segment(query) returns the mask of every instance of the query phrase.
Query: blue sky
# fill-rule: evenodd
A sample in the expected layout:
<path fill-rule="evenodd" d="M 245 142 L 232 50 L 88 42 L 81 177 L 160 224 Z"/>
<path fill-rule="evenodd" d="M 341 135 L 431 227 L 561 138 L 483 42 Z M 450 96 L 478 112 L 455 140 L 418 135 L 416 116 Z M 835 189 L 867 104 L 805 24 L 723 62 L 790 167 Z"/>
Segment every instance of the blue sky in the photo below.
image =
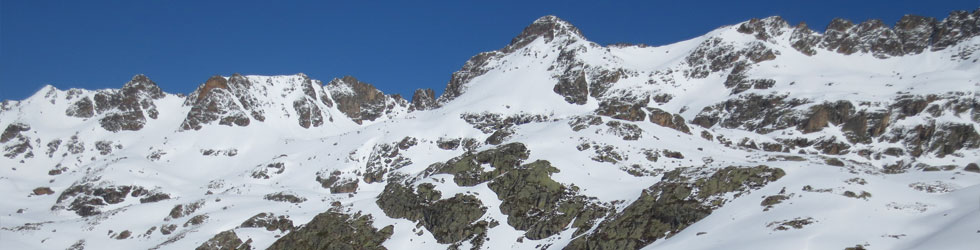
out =
<path fill-rule="evenodd" d="M 189 93 L 213 74 L 228 75 L 233 73 L 270 75 L 304 73 L 325 82 L 348 74 L 375 85 L 387 93 L 400 93 L 408 99 L 415 88 L 432 88 L 441 93 L 451 73 L 459 69 L 468 58 L 480 52 L 502 48 L 528 24 L 540 16 L 554 14 L 574 24 L 591 40 L 600 44 L 621 43 L 669 44 L 698 36 L 720 26 L 736 23 L 755 17 L 782 16 L 792 24 L 804 21 L 820 32 L 832 18 L 841 17 L 858 22 L 876 17 L 892 25 L 905 13 L 943 18 L 952 10 L 974 10 L 980 7 L 980 0 L 897 1 L 587 1 L 405 1 L 411 3 L 376 1 L 23 1 L 0 0 L 0 99 L 24 99 L 47 83 L 62 88 L 118 88 L 136 74 L 146 74 L 169 93 Z"/>

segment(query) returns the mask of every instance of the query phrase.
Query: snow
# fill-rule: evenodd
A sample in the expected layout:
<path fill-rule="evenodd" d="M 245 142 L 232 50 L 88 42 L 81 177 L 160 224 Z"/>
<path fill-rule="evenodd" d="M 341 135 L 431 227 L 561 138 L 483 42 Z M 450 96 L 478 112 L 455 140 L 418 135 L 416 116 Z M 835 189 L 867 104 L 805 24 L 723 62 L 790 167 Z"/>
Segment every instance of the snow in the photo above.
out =
<path fill-rule="evenodd" d="M 168 95 L 154 102 L 161 114 L 139 131 L 107 132 L 99 126 L 98 116 L 86 119 L 65 116 L 64 111 L 76 99 L 96 94 L 86 90 L 67 100 L 68 92 L 49 86 L 0 114 L 0 129 L 16 121 L 29 124 L 34 158 L 0 158 L 0 193 L 6 202 L 0 203 L 0 235 L 7 249 L 63 249 L 84 238 L 86 249 L 124 248 L 188 249 L 196 247 L 217 233 L 232 229 L 259 249 L 270 246 L 283 232 L 236 226 L 261 211 L 290 216 L 296 225 L 304 224 L 338 200 L 347 211 L 372 215 L 376 228 L 394 224 L 395 235 L 383 244 L 389 248 L 443 248 L 427 230 L 418 237 L 414 221 L 390 218 L 374 203 L 386 184 L 360 182 L 356 194 L 332 194 L 313 179 L 318 173 L 362 171 L 374 145 L 394 143 L 406 137 L 419 138 L 419 145 L 400 152 L 414 162 L 396 171 L 416 177 L 430 165 L 462 154 L 465 149 L 441 150 L 434 143 L 440 138 L 474 138 L 479 142 L 489 137 L 459 118 L 467 113 L 540 114 L 555 119 L 518 126 L 509 142 L 523 142 L 531 151 L 530 160 L 548 160 L 561 171 L 551 176 L 558 182 L 580 187 L 580 194 L 597 198 L 602 202 L 624 201 L 627 205 L 663 176 L 633 176 L 621 170 L 636 164 L 647 170 L 670 170 L 682 167 L 771 166 L 786 170 L 785 178 L 737 198 L 731 196 L 726 205 L 671 238 L 658 240 L 644 249 L 840 249 L 864 243 L 875 249 L 973 249 L 980 241 L 979 174 L 961 171 L 964 164 L 980 161 L 980 152 L 974 149 L 945 157 L 924 156 L 915 160 L 932 165 L 957 165 L 957 170 L 886 175 L 873 171 L 897 159 L 872 160 L 852 154 L 839 157 L 849 160 L 846 167 L 827 166 L 821 156 L 804 154 L 805 161 L 768 161 L 772 156 L 797 155 L 727 147 L 700 137 L 700 130 L 723 136 L 736 143 L 745 137 L 759 143 L 788 137 L 845 137 L 839 127 L 831 126 L 818 133 L 801 135 L 796 131 L 776 131 L 765 135 L 734 129 L 693 127 L 690 135 L 644 121 L 632 123 L 643 129 L 640 140 L 626 141 L 605 132 L 605 124 L 574 132 L 567 123 L 572 117 L 589 114 L 598 107 L 598 100 L 591 96 L 586 105 L 570 105 L 552 90 L 557 82 L 549 68 L 562 50 L 539 38 L 524 48 L 488 63 L 494 69 L 469 81 L 463 94 L 438 109 L 408 113 L 404 109 L 359 126 L 334 107 L 315 102 L 333 121 L 307 130 L 297 125 L 291 101 L 304 97 L 302 85 L 308 76 L 245 76 L 256 87 L 251 95 L 256 97 L 267 119 L 242 128 L 210 124 L 198 131 L 177 131 L 190 108 L 177 95 Z M 945 50 L 881 60 L 869 54 L 843 55 L 826 51 L 807 57 L 788 46 L 789 32 L 763 45 L 779 52 L 777 59 L 756 64 L 748 71 L 751 79 L 775 79 L 776 85 L 769 89 L 752 89 L 740 94 L 781 94 L 811 101 L 810 105 L 839 100 L 870 103 L 865 109 L 879 109 L 904 93 L 920 95 L 962 92 L 975 101 L 980 84 L 980 63 L 952 58 L 958 49 L 980 43 L 977 38 Z M 631 69 L 640 75 L 620 80 L 610 89 L 636 93 L 668 93 L 675 97 L 666 104 L 649 104 L 692 120 L 703 108 L 734 97 L 722 85 L 726 75 L 716 72 L 701 80 L 683 77 L 687 55 L 704 40 L 717 36 L 739 47 L 754 41 L 752 36 L 736 32 L 733 25 L 690 40 L 658 47 L 596 47 L 581 39 L 566 48 L 583 48 L 577 58 L 594 67 Z M 488 209 L 484 217 L 502 223 L 488 231 L 485 249 L 531 249 L 546 243 L 557 250 L 572 240 L 573 227 L 547 239 L 515 241 L 524 234 L 508 226 L 498 199 L 485 183 L 471 187 L 456 186 L 449 175 L 432 175 L 420 181 L 433 183 L 445 198 L 458 193 L 475 194 Z M 103 215 L 83 218 L 63 209 L 51 209 L 61 192 L 83 180 L 109 185 L 136 185 L 168 193 L 172 199 L 142 204 L 135 198 L 102 207 Z M 592 151 L 575 149 L 581 142 L 614 146 L 628 158 L 615 164 L 592 161 Z M 896 121 L 894 127 L 910 127 L 927 122 L 976 124 L 965 114 L 946 113 L 939 117 L 916 116 Z M 192 215 L 167 221 L 168 212 L 176 205 L 204 200 L 205 204 Z M 770 222 L 811 217 L 815 222 L 800 229 L 773 231 Z M 286 170 L 267 179 L 251 178 L 252 172 L 272 162 L 283 162 Z M 308 200 L 298 204 L 263 200 L 264 195 L 287 190 Z M 766 212 L 760 204 L 764 196 L 777 194 L 784 188 L 794 196 Z M 945 183 L 954 190 L 947 193 L 926 193 L 909 187 L 916 182 Z M 682 151 L 684 159 L 661 158 L 657 163 L 644 159 L 644 150 Z M 100 155 L 93 144 L 104 139 L 123 146 L 108 155 Z M 66 143 L 75 135 L 87 146 L 82 154 L 67 154 Z M 317 97 L 330 95 L 326 88 L 342 93 L 353 91 L 344 85 L 323 86 L 315 80 Z M 162 235 L 159 229 L 144 237 L 146 230 L 166 224 L 179 225 L 174 234 Z M 210 217 L 202 225 L 183 227 L 185 220 L 204 213 Z M 50 158 L 44 153 L 49 140 L 62 139 L 62 145 Z M 866 191 L 874 195 L 866 200 L 842 196 L 845 191 Z M 28 196 L 34 188 L 44 186 L 56 190 L 54 195 Z M 201 154 L 206 150 L 238 150 L 235 156 Z M 131 230 L 134 236 L 123 241 L 109 238 L 120 231 Z M 876 142 L 861 147 L 880 148 L 899 146 L 887 142 Z M 27 223 L 41 223 L 37 230 L 12 230 Z M 825 193 L 801 191 L 805 185 L 832 190 Z M 67 173 L 49 176 L 48 171 L 60 164 Z M 674 83 L 647 84 L 662 77 L 673 79 Z M 844 182 L 855 177 L 868 181 L 863 185 Z M 155 152 L 165 153 L 157 161 L 147 157 Z M 671 70 L 667 76 L 651 74 Z M 176 234 L 184 237 L 169 244 Z"/>

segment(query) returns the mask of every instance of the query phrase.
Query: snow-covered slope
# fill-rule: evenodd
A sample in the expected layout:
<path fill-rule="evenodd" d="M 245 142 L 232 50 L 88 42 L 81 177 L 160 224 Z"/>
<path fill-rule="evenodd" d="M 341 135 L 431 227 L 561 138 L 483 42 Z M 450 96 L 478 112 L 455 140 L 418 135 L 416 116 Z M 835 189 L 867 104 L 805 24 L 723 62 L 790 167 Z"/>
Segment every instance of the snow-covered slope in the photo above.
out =
<path fill-rule="evenodd" d="M 0 193 L 6 202 L 0 203 L 0 237 L 10 249 L 225 249 L 448 248 L 517 249 L 777 249 L 798 248 L 971 249 L 980 243 L 980 148 L 980 12 L 953 12 L 944 21 L 906 15 L 892 28 L 873 20 L 858 24 L 835 19 L 823 33 L 773 17 L 726 26 L 691 40 L 658 47 L 631 45 L 602 46 L 588 41 L 580 30 L 553 15 L 539 18 L 501 50 L 477 54 L 453 75 L 441 97 L 422 89 L 409 101 L 348 76 L 323 83 L 301 74 L 286 76 L 212 76 L 190 95 L 166 94 L 145 76 L 138 75 L 120 89 L 90 90 L 45 88 L 23 101 L 5 101 L 0 108 L 1 147 Z"/>

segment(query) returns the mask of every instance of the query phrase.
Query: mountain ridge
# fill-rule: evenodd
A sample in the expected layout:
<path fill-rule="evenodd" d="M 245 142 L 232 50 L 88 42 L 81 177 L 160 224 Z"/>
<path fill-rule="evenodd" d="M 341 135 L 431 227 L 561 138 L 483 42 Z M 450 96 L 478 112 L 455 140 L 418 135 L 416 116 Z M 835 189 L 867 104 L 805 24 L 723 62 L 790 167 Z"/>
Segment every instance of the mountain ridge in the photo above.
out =
<path fill-rule="evenodd" d="M 978 211 L 966 205 L 978 193 L 980 152 L 980 63 L 980 40 L 976 31 L 962 28 L 980 20 L 980 12 L 955 12 L 942 22 L 906 16 L 898 32 L 878 22 L 833 22 L 823 34 L 772 16 L 722 27 L 700 37 L 664 46 L 603 46 L 589 41 L 571 24 L 554 16 L 539 17 L 502 49 L 478 54 L 452 75 L 442 95 L 420 88 L 409 101 L 347 75 L 324 83 L 303 74 L 275 76 L 241 75 L 213 76 L 188 95 L 165 93 L 145 75 L 136 75 L 120 89 L 89 90 L 45 88 L 23 101 L 5 101 L 0 109 L 0 143 L 3 147 L 0 192 L 12 202 L 0 206 L 7 213 L 0 231 L 13 235 L 12 245 L 27 248 L 102 248 L 106 247 L 188 249 L 367 247 L 571 249 L 624 248 L 706 249 L 810 246 L 816 248 L 875 247 L 910 249 L 925 247 L 969 249 Z M 842 229 L 839 224 L 865 220 L 866 224 Z M 810 242 L 815 234 L 832 240 Z M 927 32 L 914 27 L 938 27 Z"/>

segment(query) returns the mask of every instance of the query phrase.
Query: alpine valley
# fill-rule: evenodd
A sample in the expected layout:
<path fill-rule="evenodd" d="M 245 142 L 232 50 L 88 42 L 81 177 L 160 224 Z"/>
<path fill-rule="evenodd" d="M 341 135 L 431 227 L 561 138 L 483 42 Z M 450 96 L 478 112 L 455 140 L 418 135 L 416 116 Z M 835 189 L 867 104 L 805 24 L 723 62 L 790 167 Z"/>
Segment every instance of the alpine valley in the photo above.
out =
<path fill-rule="evenodd" d="M 772 16 L 724 26 L 699 37 L 663 46 L 595 44 L 573 25 L 554 16 L 539 17 L 502 49 L 476 54 L 452 75 L 440 96 L 430 89 L 417 90 L 410 100 L 381 91 L 348 75 L 325 83 L 303 74 L 275 76 L 241 75 L 213 76 L 188 95 L 165 93 L 148 76 L 138 75 L 118 89 L 57 89 L 49 85 L 23 101 L 4 101 L 0 107 L 0 249 L 733 249 L 975 249 L 980 243 L 980 22 L 980 9 L 954 12 L 942 20 L 906 14 L 892 27 L 876 19 L 858 23 L 836 18 L 822 32 Z"/>

